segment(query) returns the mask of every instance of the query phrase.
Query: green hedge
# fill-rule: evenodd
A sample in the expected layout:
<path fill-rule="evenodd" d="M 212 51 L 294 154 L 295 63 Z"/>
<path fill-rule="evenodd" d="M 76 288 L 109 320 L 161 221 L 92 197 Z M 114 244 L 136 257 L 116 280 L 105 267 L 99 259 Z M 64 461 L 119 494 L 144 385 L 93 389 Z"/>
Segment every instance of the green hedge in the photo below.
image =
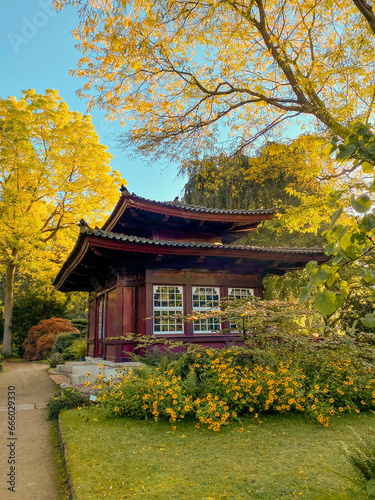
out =
<path fill-rule="evenodd" d="M 80 333 L 62 333 L 58 335 L 56 339 L 53 347 L 52 352 L 53 353 L 57 352 L 62 354 L 65 350 L 71 346 L 75 340 L 80 339 Z"/>

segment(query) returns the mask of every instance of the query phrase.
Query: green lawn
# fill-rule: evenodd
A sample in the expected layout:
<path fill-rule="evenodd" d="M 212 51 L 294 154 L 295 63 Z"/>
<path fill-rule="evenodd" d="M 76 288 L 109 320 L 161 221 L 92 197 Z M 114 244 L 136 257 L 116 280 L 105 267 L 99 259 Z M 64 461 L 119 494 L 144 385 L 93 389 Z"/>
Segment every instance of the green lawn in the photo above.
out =
<path fill-rule="evenodd" d="M 279 415 L 264 417 L 262 425 L 255 425 L 250 419 L 230 425 L 217 433 L 203 429 L 196 429 L 192 423 L 186 422 L 179 424 L 173 433 L 170 424 L 110 418 L 101 410 L 88 412 L 73 410 L 62 413 L 63 431 L 67 445 L 69 466 L 73 481 L 76 500 L 111 497 L 117 500 L 126 499 L 161 499 L 165 500 L 182 499 L 200 500 L 283 499 L 348 499 L 359 500 L 368 498 L 355 478 L 354 472 L 345 459 L 342 442 L 350 443 L 355 440 L 351 427 L 361 434 L 375 427 L 374 414 L 348 415 L 336 418 L 327 429 L 307 420 L 301 415 Z"/>

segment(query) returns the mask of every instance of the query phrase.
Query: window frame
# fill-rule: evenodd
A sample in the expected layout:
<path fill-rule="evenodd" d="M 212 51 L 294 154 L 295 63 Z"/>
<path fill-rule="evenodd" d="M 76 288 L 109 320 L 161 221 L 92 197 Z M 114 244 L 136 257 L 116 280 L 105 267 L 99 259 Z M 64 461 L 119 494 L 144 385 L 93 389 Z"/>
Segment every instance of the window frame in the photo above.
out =
<path fill-rule="evenodd" d="M 228 300 L 235 299 L 239 300 L 244 298 L 251 297 L 255 296 L 255 290 L 254 288 L 246 287 L 228 287 Z M 232 290 L 238 290 L 242 291 L 246 290 L 250 290 L 253 292 L 249 295 L 246 295 L 238 297 L 233 295 L 232 296 L 230 295 Z M 230 321 L 230 332 L 233 333 L 239 333 L 239 331 L 237 327 L 237 323 L 233 322 L 235 321 Z"/>
<path fill-rule="evenodd" d="M 193 322 L 193 335 L 210 334 L 215 334 L 220 332 L 222 328 L 221 325 L 221 319 L 213 317 L 214 318 L 201 319 Z M 194 306 L 194 295 L 198 295 L 195 292 L 197 289 L 200 290 L 199 295 L 203 292 L 200 291 L 204 290 L 204 293 L 207 297 L 207 290 L 213 290 L 212 296 L 216 293 L 218 298 L 217 302 L 220 303 L 221 295 L 221 291 L 220 287 L 209 286 L 191 285 L 192 309 L 192 313 L 197 312 L 202 312 L 214 309 L 215 306 L 200 306 Z M 204 321 L 206 328 L 204 329 L 196 329 L 196 325 L 199 321 L 200 327 Z M 208 327 L 208 321 L 212 321 L 213 325 L 217 324 L 218 328 L 216 329 Z"/>
<path fill-rule="evenodd" d="M 234 290 L 239 290 L 243 291 L 246 290 L 250 290 L 253 292 L 249 295 L 246 295 L 238 297 L 236 296 L 232 296 L 232 298 L 239 299 L 245 298 L 251 296 L 255 296 L 255 290 L 254 288 L 246 287 L 228 287 L 228 297 L 230 300 L 231 296 L 231 291 Z"/>
<path fill-rule="evenodd" d="M 152 299 L 153 321 L 152 326 L 154 335 L 184 335 L 184 322 L 182 318 L 180 320 L 177 318 L 165 320 L 168 330 L 162 330 L 163 325 L 162 320 L 158 322 L 157 313 L 159 312 L 167 316 L 180 313 L 184 315 L 184 285 L 163 285 L 153 285 L 152 292 Z M 167 289 L 167 293 L 168 297 L 167 302 L 170 302 L 169 289 L 175 289 L 175 301 L 177 301 L 177 294 L 180 293 L 181 297 L 181 306 L 166 304 L 168 305 L 162 305 L 162 298 L 163 288 Z M 160 297 L 160 305 L 155 305 L 156 301 L 155 296 L 158 288 L 159 289 Z M 174 322 L 174 329 L 170 330 L 169 328 L 172 324 Z M 156 331 L 156 327 L 160 327 L 160 331 Z M 181 326 L 181 329 L 177 329 L 177 326 Z"/>

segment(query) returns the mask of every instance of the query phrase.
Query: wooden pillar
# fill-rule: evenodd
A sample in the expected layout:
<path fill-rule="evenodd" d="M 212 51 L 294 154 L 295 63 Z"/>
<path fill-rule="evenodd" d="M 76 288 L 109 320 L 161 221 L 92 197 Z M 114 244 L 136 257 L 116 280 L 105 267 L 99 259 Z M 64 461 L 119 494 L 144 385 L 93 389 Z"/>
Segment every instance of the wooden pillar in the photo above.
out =
<path fill-rule="evenodd" d="M 126 286 L 121 288 L 122 294 L 121 299 L 121 309 L 122 309 L 120 317 L 122 322 L 118 331 L 122 331 L 122 335 L 126 335 L 128 333 L 136 333 L 135 320 L 135 314 L 134 316 L 135 308 L 135 291 L 134 287 Z"/>
<path fill-rule="evenodd" d="M 185 286 L 184 301 L 184 314 L 189 316 L 192 312 L 192 286 L 193 285 L 189 284 Z M 186 335 L 188 336 L 192 336 L 193 334 L 193 323 L 191 322 L 189 323 L 185 323 L 185 326 L 184 330 Z"/>

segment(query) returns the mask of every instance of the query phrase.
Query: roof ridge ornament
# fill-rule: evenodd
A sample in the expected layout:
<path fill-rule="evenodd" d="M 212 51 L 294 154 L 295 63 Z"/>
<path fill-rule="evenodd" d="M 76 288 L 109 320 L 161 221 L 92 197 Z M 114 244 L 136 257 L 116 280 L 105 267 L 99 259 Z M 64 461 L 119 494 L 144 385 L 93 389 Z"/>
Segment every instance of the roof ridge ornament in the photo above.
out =
<path fill-rule="evenodd" d="M 79 223 L 77 224 L 79 228 L 81 234 L 82 233 L 86 233 L 89 228 L 89 226 L 87 222 L 83 219 L 80 219 Z"/>
<path fill-rule="evenodd" d="M 129 191 L 124 184 L 121 184 L 120 191 L 122 196 L 130 196 L 130 192 Z"/>

